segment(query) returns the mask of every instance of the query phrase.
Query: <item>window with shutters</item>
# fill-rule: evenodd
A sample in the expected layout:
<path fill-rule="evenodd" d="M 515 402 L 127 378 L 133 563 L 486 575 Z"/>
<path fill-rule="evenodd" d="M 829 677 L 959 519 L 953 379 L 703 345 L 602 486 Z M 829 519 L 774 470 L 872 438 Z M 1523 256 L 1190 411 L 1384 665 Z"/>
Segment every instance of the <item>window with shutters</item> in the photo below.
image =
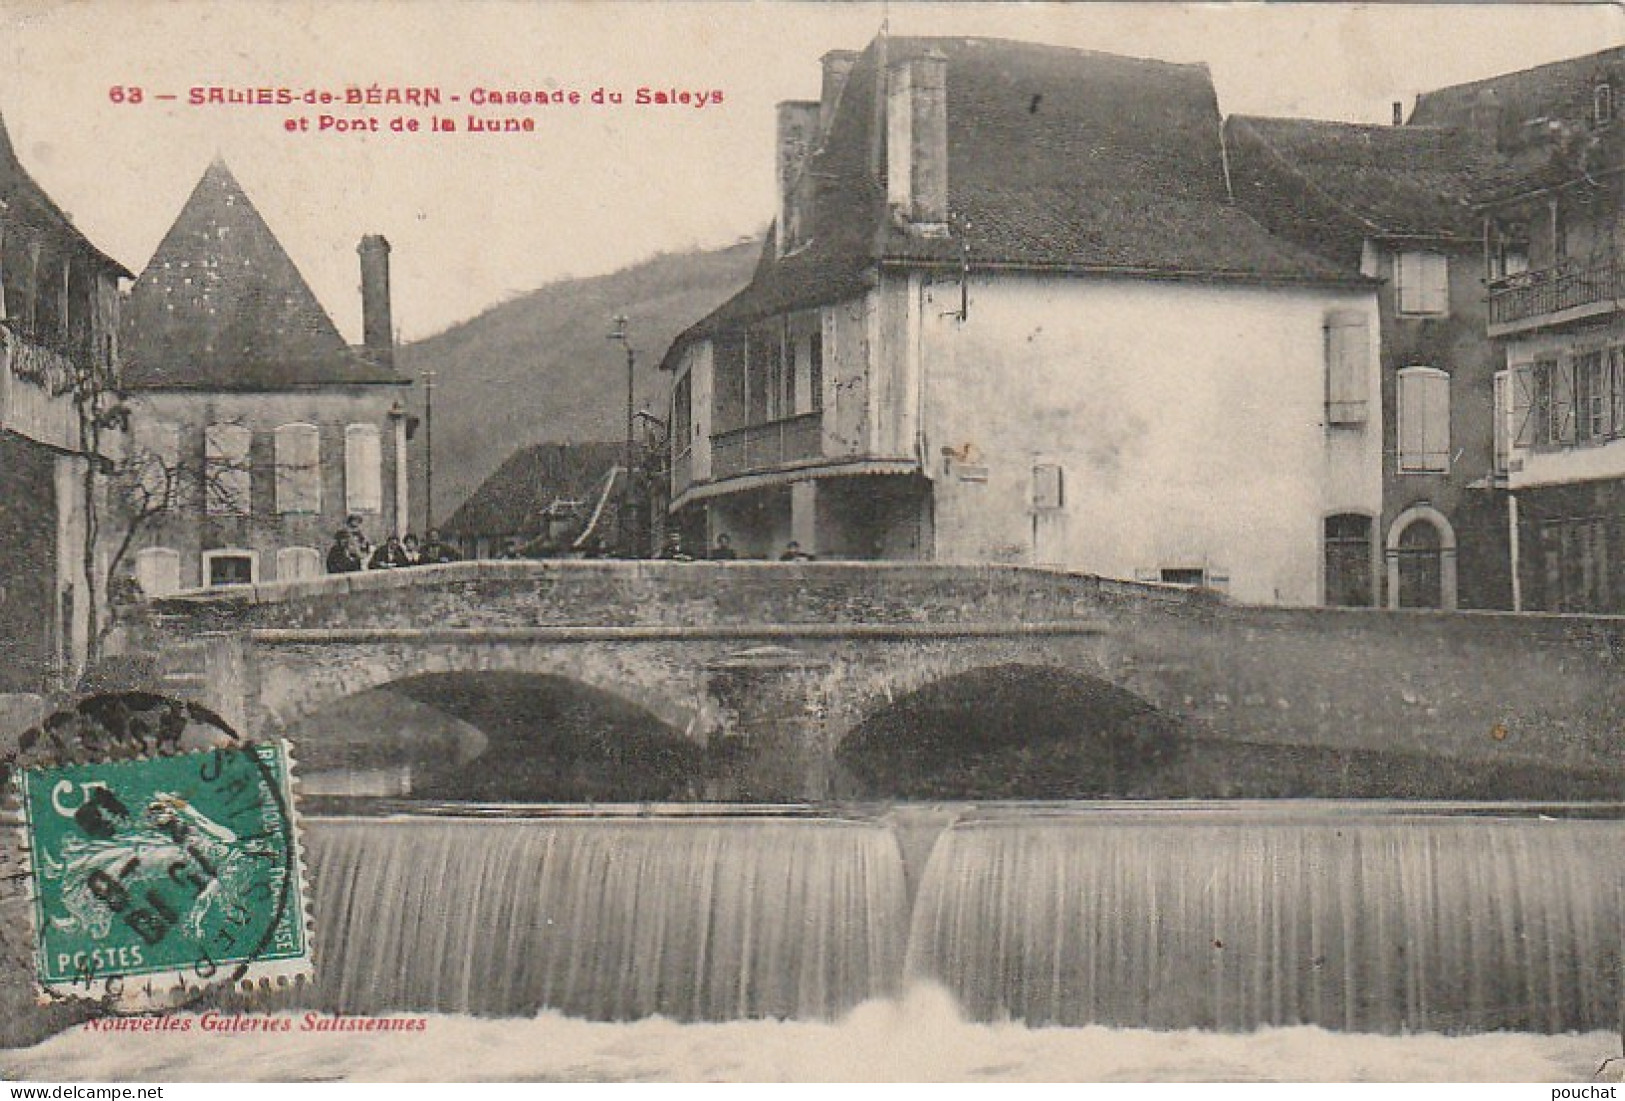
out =
<path fill-rule="evenodd" d="M 1579 354 L 1574 361 L 1575 441 L 1581 443 L 1602 441 L 1611 435 L 1611 419 L 1612 405 L 1608 389 L 1610 381 L 1603 350 L 1597 349 Z"/>
<path fill-rule="evenodd" d="M 164 547 L 150 547 L 142 550 L 135 555 L 135 576 L 144 596 L 151 598 L 161 597 L 177 591 L 181 587 L 179 577 L 180 557 L 177 551 Z"/>
<path fill-rule="evenodd" d="M 207 513 L 219 515 L 246 515 L 250 513 L 252 484 L 250 466 L 251 432 L 246 426 L 234 423 L 215 423 L 207 426 L 205 433 L 205 505 Z"/>
<path fill-rule="evenodd" d="M 1574 360 L 1550 358 L 1537 360 L 1533 367 L 1533 396 L 1534 446 L 1544 448 L 1558 448 L 1575 444 L 1576 438 Z"/>
<path fill-rule="evenodd" d="M 315 514 L 321 512 L 321 480 L 319 431 L 316 425 L 305 423 L 292 423 L 279 426 L 274 434 L 276 507 L 279 513 Z"/>
<path fill-rule="evenodd" d="M 285 547 L 278 550 L 276 556 L 276 580 L 283 581 L 318 577 L 323 575 L 325 563 L 320 552 L 310 547 Z"/>
<path fill-rule="evenodd" d="M 382 508 L 381 463 L 380 435 L 376 425 L 356 423 L 347 426 L 345 434 L 345 476 L 346 510 L 351 513 L 378 513 Z"/>
<path fill-rule="evenodd" d="M 1398 371 L 1398 466 L 1401 473 L 1445 472 L 1449 465 L 1450 424 L 1449 374 L 1431 367 L 1414 366 Z"/>
<path fill-rule="evenodd" d="M 1367 420 L 1370 354 L 1368 319 L 1365 314 L 1351 311 L 1339 311 L 1328 315 L 1324 324 L 1326 372 L 1326 420 L 1328 425 L 1361 425 Z"/>
<path fill-rule="evenodd" d="M 1395 259 L 1395 274 L 1397 310 L 1401 315 L 1438 317 L 1448 314 L 1448 265 L 1446 256 L 1435 252 L 1416 251 L 1399 254 Z"/>
<path fill-rule="evenodd" d="M 1038 510 L 1057 510 L 1064 506 L 1063 468 L 1056 464 L 1036 464 L 1032 470 L 1033 507 Z"/>

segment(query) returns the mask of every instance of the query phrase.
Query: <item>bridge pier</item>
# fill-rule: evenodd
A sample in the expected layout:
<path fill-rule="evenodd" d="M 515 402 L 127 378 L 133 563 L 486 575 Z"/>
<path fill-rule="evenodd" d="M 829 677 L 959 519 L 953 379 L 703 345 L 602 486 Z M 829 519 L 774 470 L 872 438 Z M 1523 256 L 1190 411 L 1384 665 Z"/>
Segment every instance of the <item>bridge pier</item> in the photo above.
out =
<path fill-rule="evenodd" d="M 743 649 L 707 664 L 710 695 L 722 708 L 722 722 L 712 731 L 708 744 L 714 767 L 712 798 L 756 802 L 797 802 L 824 799 L 829 791 L 829 757 L 824 748 L 828 709 L 823 693 L 829 661 L 786 647 L 770 645 Z"/>

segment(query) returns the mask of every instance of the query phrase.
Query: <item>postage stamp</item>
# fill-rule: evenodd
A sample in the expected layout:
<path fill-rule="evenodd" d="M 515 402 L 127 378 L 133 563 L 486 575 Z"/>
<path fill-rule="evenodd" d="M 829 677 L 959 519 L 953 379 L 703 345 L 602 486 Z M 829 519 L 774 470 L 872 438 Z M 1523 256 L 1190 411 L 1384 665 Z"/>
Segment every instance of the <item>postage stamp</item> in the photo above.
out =
<path fill-rule="evenodd" d="M 113 759 L 87 759 L 84 753 L 18 770 L 22 835 L 34 928 L 34 979 L 42 997 L 86 997 L 114 1010 L 136 1011 L 184 1006 L 210 990 L 281 987 L 310 975 L 311 959 L 305 888 L 287 744 L 227 742 L 206 749 Z"/>

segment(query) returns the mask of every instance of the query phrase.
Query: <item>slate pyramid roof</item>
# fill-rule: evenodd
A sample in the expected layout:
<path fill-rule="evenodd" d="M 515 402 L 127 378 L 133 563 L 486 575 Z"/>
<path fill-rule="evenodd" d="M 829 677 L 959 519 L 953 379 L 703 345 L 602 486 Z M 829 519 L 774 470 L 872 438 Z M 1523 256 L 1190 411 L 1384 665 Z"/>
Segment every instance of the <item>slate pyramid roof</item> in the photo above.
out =
<path fill-rule="evenodd" d="M 126 278 L 134 278 L 132 274 L 115 260 L 99 250 L 73 224 L 68 214 L 63 211 L 28 173 L 17 157 L 3 118 L 0 118 L 0 202 L 11 216 L 66 243 L 68 248 L 78 252 L 98 266 Z"/>
<path fill-rule="evenodd" d="M 404 382 L 392 371 L 365 358 L 347 344 L 276 237 L 223 161 L 212 162 L 133 288 L 124 309 L 123 357 L 125 385 L 132 389 L 271 390 L 291 387 Z"/>

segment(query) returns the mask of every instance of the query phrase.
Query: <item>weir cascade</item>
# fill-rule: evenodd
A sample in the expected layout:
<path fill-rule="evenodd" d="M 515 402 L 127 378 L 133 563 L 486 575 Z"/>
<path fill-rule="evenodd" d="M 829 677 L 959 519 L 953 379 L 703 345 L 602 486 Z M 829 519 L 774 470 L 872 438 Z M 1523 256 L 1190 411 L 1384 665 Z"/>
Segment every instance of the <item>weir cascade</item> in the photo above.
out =
<path fill-rule="evenodd" d="M 941 984 L 973 1020 L 1238 1031 L 1301 1024 L 1364 1032 L 1616 1029 L 1620 1023 L 1623 847 L 1617 808 L 1294 801 L 1270 803 L 923 804 L 837 814 L 790 808 L 447 807 L 306 821 L 306 847 L 315 898 L 317 984 L 297 1000 L 350 1014 L 410 1010 L 512 1016 L 548 1009 L 599 1020 L 788 1018 L 828 1020 L 920 981 Z"/>

